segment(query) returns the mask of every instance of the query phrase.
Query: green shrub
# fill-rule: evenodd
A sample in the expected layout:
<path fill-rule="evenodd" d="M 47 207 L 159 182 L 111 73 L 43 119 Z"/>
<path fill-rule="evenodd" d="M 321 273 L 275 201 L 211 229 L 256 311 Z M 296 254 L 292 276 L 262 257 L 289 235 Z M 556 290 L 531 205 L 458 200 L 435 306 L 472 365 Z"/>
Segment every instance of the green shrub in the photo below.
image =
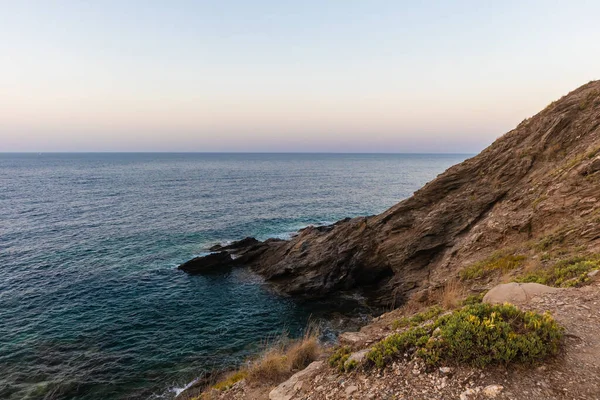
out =
<path fill-rule="evenodd" d="M 355 369 L 358 365 L 358 364 L 357 360 L 348 360 L 344 365 L 344 371 L 347 372 L 348 372 Z"/>
<path fill-rule="evenodd" d="M 375 345 L 367 355 L 368 362 L 381 368 L 393 360 L 407 354 L 423 358 L 430 366 L 442 362 L 471 365 L 481 367 L 492 364 L 507 364 L 513 362 L 532 363 L 557 353 L 562 336 L 562 330 L 549 314 L 539 314 L 521 311 L 512 305 L 492 305 L 480 303 L 475 305 L 466 306 L 449 314 L 440 317 L 434 322 L 425 326 L 413 327 L 401 333 L 393 334 Z"/>
<path fill-rule="evenodd" d="M 424 311 L 416 314 L 410 317 L 404 317 L 398 320 L 395 320 L 392 324 L 392 329 L 396 330 L 397 329 L 409 326 L 417 326 L 440 315 L 444 310 L 444 309 L 437 305 L 431 307 Z"/>
<path fill-rule="evenodd" d="M 587 273 L 593 270 L 600 268 L 600 259 L 597 255 L 593 257 L 576 257 L 556 262 L 553 266 L 546 268 L 542 268 L 530 272 L 526 275 L 516 280 L 519 282 L 534 282 L 551 286 L 560 287 L 572 287 L 581 285 L 589 280 Z"/>
<path fill-rule="evenodd" d="M 463 299 L 462 305 L 473 305 L 477 304 L 482 303 L 484 297 L 487 292 L 488 291 L 484 291 L 484 292 L 467 296 L 464 300 Z"/>
<path fill-rule="evenodd" d="M 521 267 L 526 259 L 526 256 L 509 254 L 499 252 L 493 254 L 488 258 L 467 267 L 460 272 L 460 276 L 462 281 L 487 277 L 496 272 L 500 272 L 505 273 L 515 269 Z"/>
<path fill-rule="evenodd" d="M 346 365 L 347 361 L 351 354 L 351 349 L 347 346 L 340 347 L 329 357 L 328 361 L 330 366 L 336 368 L 341 372 L 346 372 Z"/>

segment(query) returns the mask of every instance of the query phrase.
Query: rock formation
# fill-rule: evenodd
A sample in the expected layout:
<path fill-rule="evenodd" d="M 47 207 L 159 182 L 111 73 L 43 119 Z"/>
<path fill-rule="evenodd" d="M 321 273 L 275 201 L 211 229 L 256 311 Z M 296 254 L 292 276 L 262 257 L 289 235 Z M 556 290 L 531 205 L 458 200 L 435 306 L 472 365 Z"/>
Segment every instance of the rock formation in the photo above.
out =
<path fill-rule="evenodd" d="M 478 155 L 450 168 L 405 200 L 379 215 L 347 219 L 330 226 L 306 228 L 289 241 L 272 240 L 261 242 L 247 239 L 228 248 L 214 248 L 234 254 L 237 265 L 246 265 L 261 275 L 281 293 L 309 297 L 323 297 L 338 291 L 357 290 L 363 291 L 374 304 L 397 305 L 409 295 L 429 290 L 466 265 L 484 258 L 498 249 L 551 235 L 561 229 L 561 240 L 584 244 L 591 250 L 600 248 L 600 226 L 598 214 L 600 202 L 600 81 L 593 81 L 575 90 L 501 137 Z"/>

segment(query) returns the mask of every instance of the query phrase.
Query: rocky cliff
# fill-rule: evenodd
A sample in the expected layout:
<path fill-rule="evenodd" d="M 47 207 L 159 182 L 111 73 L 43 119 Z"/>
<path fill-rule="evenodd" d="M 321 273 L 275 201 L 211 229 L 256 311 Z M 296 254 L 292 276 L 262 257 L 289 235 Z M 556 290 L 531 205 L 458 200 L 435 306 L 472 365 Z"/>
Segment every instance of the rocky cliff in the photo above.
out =
<path fill-rule="evenodd" d="M 411 295 L 427 295 L 445 280 L 465 266 L 487 257 L 495 251 L 557 235 L 572 248 L 580 245 L 597 252 L 600 247 L 600 81 L 592 81 L 565 96 L 503 136 L 478 155 L 449 169 L 408 198 L 379 215 L 342 220 L 330 226 L 306 228 L 290 241 L 270 240 L 263 243 L 247 239 L 243 245 L 214 249 L 234 254 L 233 260 L 221 255 L 228 264 L 246 265 L 261 275 L 281 293 L 309 297 L 322 297 L 338 291 L 357 290 L 362 292 L 374 303 L 384 305 L 398 305 Z"/>

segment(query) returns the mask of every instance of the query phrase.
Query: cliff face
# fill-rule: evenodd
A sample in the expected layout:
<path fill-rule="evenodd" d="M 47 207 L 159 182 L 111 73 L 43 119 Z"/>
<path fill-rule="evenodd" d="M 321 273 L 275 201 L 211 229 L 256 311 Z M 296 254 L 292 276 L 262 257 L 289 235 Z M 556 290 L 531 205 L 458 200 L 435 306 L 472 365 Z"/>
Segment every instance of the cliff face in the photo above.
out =
<path fill-rule="evenodd" d="M 595 251 L 600 250 L 600 81 L 592 81 L 553 103 L 537 115 L 524 121 L 515 129 L 507 133 L 478 155 L 449 169 L 411 196 L 380 215 L 343 220 L 331 226 L 305 229 L 290 241 L 269 241 L 236 251 L 243 255 L 241 261 L 263 276 L 279 291 L 286 294 L 313 297 L 324 296 L 340 290 L 361 290 L 375 303 L 388 305 L 401 303 L 408 295 L 431 289 L 466 265 L 486 257 L 496 250 L 543 238 L 561 230 L 561 240 Z"/>

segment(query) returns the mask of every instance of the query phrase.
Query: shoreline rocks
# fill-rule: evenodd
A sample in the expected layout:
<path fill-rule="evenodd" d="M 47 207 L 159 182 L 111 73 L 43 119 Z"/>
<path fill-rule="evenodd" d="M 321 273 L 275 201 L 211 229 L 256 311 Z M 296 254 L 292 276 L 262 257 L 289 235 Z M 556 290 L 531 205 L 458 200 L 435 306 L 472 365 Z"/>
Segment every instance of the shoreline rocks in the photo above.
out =
<path fill-rule="evenodd" d="M 222 272 L 224 269 L 232 267 L 233 259 L 229 253 L 225 251 L 214 253 L 204 256 L 196 257 L 180 265 L 178 268 L 190 274 L 196 274 Z"/>

